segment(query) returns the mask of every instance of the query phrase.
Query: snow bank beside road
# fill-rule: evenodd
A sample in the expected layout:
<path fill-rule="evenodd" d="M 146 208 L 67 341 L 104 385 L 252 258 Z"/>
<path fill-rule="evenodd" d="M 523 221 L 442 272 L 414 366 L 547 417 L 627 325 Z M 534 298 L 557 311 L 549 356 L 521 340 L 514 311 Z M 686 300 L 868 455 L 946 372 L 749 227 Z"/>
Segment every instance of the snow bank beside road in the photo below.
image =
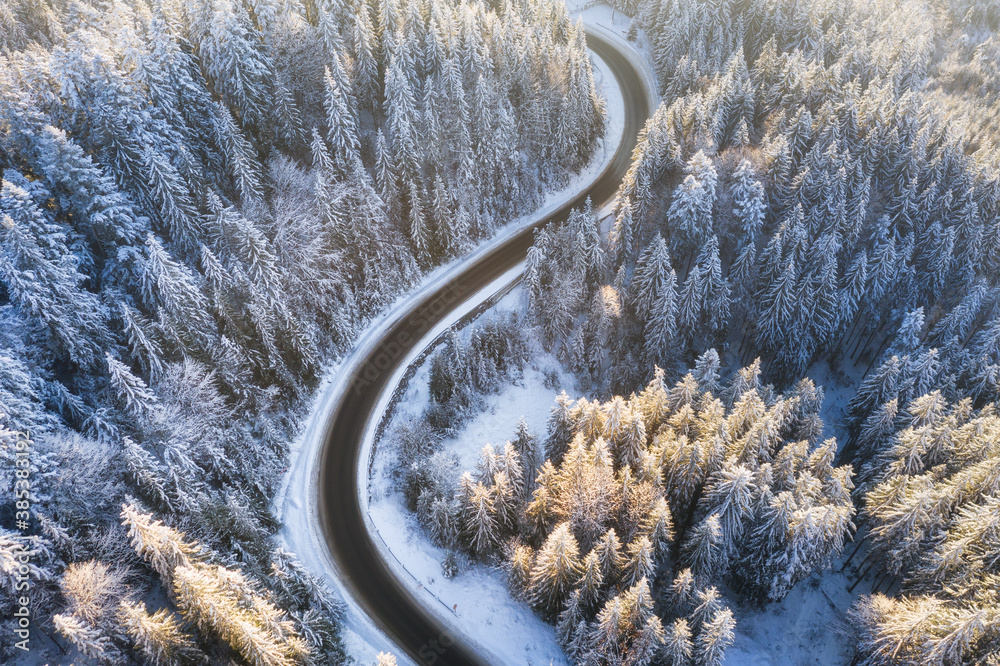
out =
<path fill-rule="evenodd" d="M 535 614 L 529 606 L 512 599 L 500 570 L 482 563 L 465 563 L 455 579 L 444 578 L 441 565 L 447 550 L 437 547 L 410 511 L 392 476 L 397 453 L 393 442 L 384 442 L 375 451 L 368 492 L 371 529 L 381 550 L 400 579 L 409 582 L 415 593 L 426 598 L 428 606 L 459 635 L 473 639 L 490 663 L 532 664 L 568 664 L 566 658 L 555 639 L 554 629 Z M 561 386 L 572 391 L 574 381 L 550 355 L 534 350 L 531 363 L 525 369 L 523 380 L 519 385 L 508 385 L 498 394 L 485 396 L 487 407 L 462 428 L 459 435 L 443 442 L 440 450 L 457 456 L 462 470 L 474 468 L 482 446 L 489 442 L 499 446 L 512 437 L 514 425 L 522 415 L 533 433 L 543 436 L 550 408 L 558 391 L 543 388 L 547 374 L 556 372 Z M 421 362 L 394 410 L 392 421 L 399 422 L 417 418 L 428 405 L 429 357 Z M 511 309 L 521 297 L 517 288 L 494 309 Z M 482 293 L 496 293 L 490 287 Z"/>

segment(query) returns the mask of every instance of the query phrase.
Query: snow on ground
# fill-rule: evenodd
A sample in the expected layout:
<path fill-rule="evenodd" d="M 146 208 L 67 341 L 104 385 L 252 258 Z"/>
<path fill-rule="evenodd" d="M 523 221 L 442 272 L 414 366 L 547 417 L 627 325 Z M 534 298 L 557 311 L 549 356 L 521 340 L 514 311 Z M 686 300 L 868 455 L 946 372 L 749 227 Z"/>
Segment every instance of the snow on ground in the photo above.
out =
<path fill-rule="evenodd" d="M 369 513 L 377 540 L 394 570 L 427 596 L 429 605 L 461 634 L 474 638 L 493 663 L 532 664 L 567 664 L 566 659 L 555 639 L 553 628 L 541 620 L 528 606 L 513 599 L 509 594 L 503 575 L 497 568 L 478 563 L 463 563 L 457 576 L 452 579 L 443 577 L 441 567 L 446 551 L 433 544 L 425 530 L 409 510 L 392 474 L 397 458 L 395 442 L 388 438 L 376 444 L 369 488 Z M 499 393 L 485 397 L 485 408 L 463 427 L 457 436 L 442 442 L 442 450 L 457 456 L 460 470 L 474 469 L 482 446 L 488 443 L 500 446 L 513 437 L 515 424 L 523 416 L 533 434 L 543 438 L 550 409 L 558 392 L 564 389 L 571 393 L 575 390 L 574 380 L 551 355 L 535 348 L 520 382 L 506 385 Z M 403 422 L 417 418 L 429 402 L 427 384 L 430 362 L 428 356 L 413 375 L 392 417 L 393 422 Z M 515 289 L 490 311 L 507 310 L 517 307 L 521 290 Z M 557 378 L 556 388 L 543 388 L 547 377 L 554 373 Z"/>
<path fill-rule="evenodd" d="M 846 575 L 839 573 L 840 562 L 836 562 L 832 571 L 814 574 L 794 587 L 784 600 L 759 608 L 744 608 L 730 601 L 737 623 L 735 642 L 726 653 L 724 664 L 728 666 L 838 666 L 850 663 L 853 651 L 845 615 L 858 595 L 846 592 L 850 582 Z"/>
<path fill-rule="evenodd" d="M 445 265 L 427 274 L 413 290 L 402 296 L 360 334 L 351 353 L 328 369 L 314 397 L 312 406 L 302 423 L 300 433 L 290 445 L 289 464 L 282 484 L 273 502 L 276 515 L 283 525 L 277 537 L 290 551 L 294 552 L 308 569 L 331 587 L 346 604 L 344 623 L 344 638 L 350 654 L 361 663 L 374 663 L 375 653 L 384 650 L 395 652 L 401 664 L 410 663 L 404 655 L 396 649 L 358 605 L 350 597 L 342 583 L 318 525 L 316 502 L 318 479 L 318 458 L 325 426 L 338 397 L 347 387 L 346 379 L 366 352 L 377 343 L 383 333 L 421 297 L 437 288 L 466 266 L 524 227 L 549 214 L 586 187 L 608 166 L 621 141 L 624 130 L 624 101 L 607 66 L 595 56 L 594 77 L 607 102 L 608 127 L 591 163 L 563 189 L 549 194 L 537 212 L 513 221 L 468 256 Z M 448 326 L 459 316 L 487 298 L 521 273 L 519 266 L 497 281 L 493 290 L 484 290 L 441 325 Z M 641 72 L 650 69 L 639 55 L 632 52 L 631 58 Z M 377 424 L 381 411 L 371 416 Z M 432 332 L 425 340 L 429 342 L 438 332 Z M 652 73 L 646 71 L 645 78 L 650 81 Z M 519 654 L 513 661 L 524 663 Z M 584 18 L 585 25 L 591 27 L 589 19 Z"/>
<path fill-rule="evenodd" d="M 441 564 L 446 551 L 434 545 L 393 484 L 392 469 L 396 461 L 396 449 L 389 438 L 376 448 L 370 484 L 370 513 L 385 550 L 393 554 L 395 567 L 427 594 L 428 600 L 446 613 L 456 604 L 453 625 L 476 638 L 503 663 L 565 663 L 565 658 L 555 641 L 552 628 L 540 620 L 527 605 L 511 599 L 498 569 L 481 564 L 466 564 L 452 581 L 441 576 Z M 849 663 L 852 650 L 844 615 L 858 595 L 846 592 L 851 581 L 839 571 L 842 563 L 838 560 L 831 571 L 818 573 L 797 585 L 783 601 L 760 608 L 738 603 L 736 594 L 727 594 L 737 620 L 735 644 L 726 653 L 725 665 L 732 666 L 830 666 Z M 464 425 L 457 436 L 443 441 L 441 449 L 458 457 L 460 470 L 474 470 L 484 444 L 501 445 L 512 437 L 517 422 L 523 415 L 532 433 L 544 440 L 549 412 L 559 391 L 566 390 L 573 398 L 581 395 L 574 379 L 551 354 L 539 351 L 536 345 L 522 379 L 485 398 L 485 409 Z M 423 362 L 412 376 L 392 418 L 395 423 L 417 418 L 428 403 L 429 362 Z M 828 413 L 843 404 L 830 376 L 819 375 L 816 383 L 826 380 Z M 518 287 L 488 312 L 516 309 L 522 293 Z M 546 387 L 546 379 L 552 372 L 559 378 L 555 388 Z"/>
<path fill-rule="evenodd" d="M 581 17 L 589 28 L 599 30 L 603 36 L 616 36 L 620 42 L 626 42 L 626 37 L 632 19 L 621 11 L 613 10 L 611 6 L 594 0 L 565 0 L 571 15 Z M 659 103 L 658 86 L 648 41 L 643 33 L 639 30 L 637 42 L 627 42 L 629 46 L 644 62 L 645 66 L 641 68 L 650 96 L 650 113 L 654 112 Z"/>

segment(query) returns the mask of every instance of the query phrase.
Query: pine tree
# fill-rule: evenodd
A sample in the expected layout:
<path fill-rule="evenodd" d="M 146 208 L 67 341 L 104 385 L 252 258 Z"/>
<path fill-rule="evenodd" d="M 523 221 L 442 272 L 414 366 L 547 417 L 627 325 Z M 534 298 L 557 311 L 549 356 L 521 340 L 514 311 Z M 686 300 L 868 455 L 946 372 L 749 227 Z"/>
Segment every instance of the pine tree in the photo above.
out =
<path fill-rule="evenodd" d="M 522 462 L 526 479 L 533 482 L 539 469 L 539 447 L 537 438 L 529 431 L 527 423 L 522 415 L 517 424 L 514 442 L 514 446 Z M 530 483 L 525 483 L 525 492 L 530 492 L 532 488 Z"/>
<path fill-rule="evenodd" d="M 715 196 L 715 180 L 708 179 L 704 182 L 695 175 L 696 159 L 707 161 L 703 153 L 699 152 L 688 165 L 688 174 L 675 191 L 668 214 L 668 220 L 676 235 L 671 237 L 671 243 L 675 251 L 685 251 L 698 246 L 711 230 L 711 214 Z M 714 170 L 708 162 L 708 167 L 702 170 L 702 175 L 714 177 Z M 696 166 L 702 166 L 699 160 Z"/>
<path fill-rule="evenodd" d="M 148 416 L 154 409 L 157 398 L 141 379 L 132 374 L 128 367 L 107 354 L 106 359 L 110 385 L 115 395 L 129 413 L 138 417 Z"/>
<path fill-rule="evenodd" d="M 183 534 L 153 519 L 151 515 L 141 513 L 133 504 L 122 504 L 122 525 L 127 527 L 131 543 L 137 554 L 149 563 L 165 582 L 173 581 L 173 573 L 176 568 L 189 566 L 201 557 L 201 550 L 198 545 L 184 540 Z"/>
<path fill-rule="evenodd" d="M 562 523 L 553 529 L 538 552 L 535 564 L 532 570 L 529 585 L 529 597 L 536 607 L 550 614 L 554 614 L 561 606 L 580 573 L 580 563 L 578 557 L 578 544 L 567 523 Z"/>
<path fill-rule="evenodd" d="M 723 541 L 723 535 L 718 516 L 713 514 L 709 516 L 690 530 L 682 550 L 682 560 L 689 565 L 695 575 L 702 577 L 709 576 L 724 562 L 723 555 L 726 545 Z"/>
<path fill-rule="evenodd" d="M 165 226 L 165 230 L 171 239 L 181 247 L 191 249 L 197 247 L 198 240 L 204 233 L 200 215 L 190 194 L 188 186 L 178 169 L 173 165 L 167 157 L 151 148 L 147 148 L 144 155 L 145 164 L 152 193 L 156 200 L 159 216 Z"/>
<path fill-rule="evenodd" d="M 678 332 L 678 296 L 676 292 L 676 273 L 671 269 L 650 309 L 645 340 L 647 357 L 657 365 L 666 365 L 674 355 L 673 345 Z"/>
<path fill-rule="evenodd" d="M 618 580 L 625 562 L 622 555 L 620 542 L 612 526 L 604 535 L 593 548 L 600 561 L 602 577 L 607 584 L 611 584 Z"/>
<path fill-rule="evenodd" d="M 499 543 L 500 535 L 496 512 L 495 499 L 489 488 L 480 483 L 470 483 L 466 495 L 463 500 L 463 531 L 473 551 L 482 554 L 490 551 Z"/>
<path fill-rule="evenodd" d="M 375 55 L 377 41 L 368 11 L 356 11 L 352 14 L 354 19 L 353 36 L 354 68 L 353 72 L 354 94 L 362 108 L 373 110 L 379 107 L 378 93 L 378 65 Z"/>
<path fill-rule="evenodd" d="M 71 614 L 54 614 L 52 618 L 53 624 L 59 633 L 66 637 L 85 657 L 98 661 L 109 660 L 116 652 L 109 637 L 101 634 L 99 630 L 91 626 L 84 621 Z"/>
<path fill-rule="evenodd" d="M 639 469 L 643 454 L 646 450 L 647 442 L 647 435 L 644 421 L 641 415 L 632 413 L 627 416 L 618 439 L 618 454 L 622 465 L 628 465 L 635 469 Z"/>
<path fill-rule="evenodd" d="M 165 609 L 160 609 L 151 615 L 143 604 L 124 600 L 120 603 L 119 618 L 122 627 L 132 639 L 136 649 L 140 651 L 148 662 L 157 666 L 171 666 L 195 659 L 198 652 L 193 640 L 183 631 L 177 618 Z"/>
<path fill-rule="evenodd" d="M 196 565 L 179 565 L 173 572 L 173 589 L 177 604 L 183 614 L 202 631 L 215 633 L 250 663 L 256 666 L 281 666 L 294 664 L 308 656 L 308 647 L 295 631 L 293 624 L 272 604 L 257 594 L 241 574 L 220 566 Z"/>
<path fill-rule="evenodd" d="M 718 611 L 704 623 L 697 639 L 697 662 L 706 666 L 718 666 L 722 664 L 725 651 L 733 642 L 735 638 L 735 621 L 729 608 Z"/>
<path fill-rule="evenodd" d="M 624 643 L 623 630 L 623 611 L 620 596 L 615 596 L 608 600 L 598 614 L 589 639 L 590 649 L 583 659 L 583 663 L 612 663 L 624 660 L 619 647 Z"/>
<path fill-rule="evenodd" d="M 853 423 L 860 423 L 877 407 L 897 397 L 902 370 L 902 363 L 898 357 L 892 356 L 883 362 L 876 370 L 865 377 L 848 405 L 848 411 L 849 417 Z"/>
<path fill-rule="evenodd" d="M 563 457 L 568 449 L 569 444 L 573 436 L 574 423 L 573 412 L 573 402 L 564 390 L 555 399 L 555 404 L 550 411 L 550 416 L 548 422 L 548 436 L 545 446 L 546 457 L 555 465 L 561 464 Z"/>
<path fill-rule="evenodd" d="M 352 162 L 354 156 L 358 154 L 359 148 L 358 132 L 354 116 L 349 107 L 346 91 L 342 89 L 341 81 L 345 78 L 341 70 L 337 77 L 333 76 L 328 66 L 324 74 L 325 93 L 324 106 L 326 113 L 326 136 L 332 147 L 333 158 L 344 167 Z M 339 56 L 334 56 L 334 68 L 340 70 Z"/>
<path fill-rule="evenodd" d="M 777 347 L 788 339 L 788 331 L 792 330 L 792 324 L 797 302 L 796 288 L 798 281 L 798 267 L 794 260 L 790 258 L 785 267 L 773 284 L 768 286 L 759 296 L 762 305 L 756 327 L 760 344 L 770 347 Z"/>
<path fill-rule="evenodd" d="M 395 656 L 391 654 L 383 652 L 379 652 L 376 656 L 376 661 L 375 666 L 397 666 L 397 661 Z"/>
<path fill-rule="evenodd" d="M 163 353 L 162 347 L 152 331 L 149 322 L 144 319 L 141 314 L 125 303 L 119 303 L 119 312 L 133 360 L 142 366 L 154 379 L 162 375 L 164 370 Z"/>
<path fill-rule="evenodd" d="M 601 563 L 598 553 L 593 550 L 582 559 L 580 579 L 577 584 L 577 590 L 579 594 L 579 602 L 585 608 L 593 608 L 600 599 L 604 582 Z M 573 624 L 574 628 L 579 619 L 577 617 Z"/>
<path fill-rule="evenodd" d="M 667 555 L 668 549 L 674 537 L 673 519 L 665 499 L 661 497 L 657 501 L 652 510 L 644 519 L 641 531 L 649 536 L 657 556 L 661 560 Z"/>
<path fill-rule="evenodd" d="M 191 271 L 173 259 L 156 237 L 151 234 L 146 239 L 147 257 L 143 263 L 142 280 L 142 298 L 150 309 L 162 308 L 163 313 L 169 317 L 169 325 L 182 340 L 198 340 L 210 327 L 206 299 L 199 289 Z"/>
<path fill-rule="evenodd" d="M 129 198 L 120 191 L 109 174 L 92 159 L 77 142 L 60 129 L 47 125 L 39 133 L 33 170 L 43 176 L 48 187 L 57 197 L 59 204 L 71 213 L 75 228 L 92 242 L 99 245 L 108 262 L 120 261 L 117 253 L 121 250 L 123 259 L 130 254 L 129 248 L 139 245 L 148 228 L 148 220 L 141 215 Z"/>
<path fill-rule="evenodd" d="M 529 546 L 522 544 L 518 544 L 512 549 L 508 565 L 508 580 L 517 598 L 523 598 L 527 591 L 535 555 L 534 550 Z"/>
<path fill-rule="evenodd" d="M 640 580 L 652 577 L 655 569 L 655 550 L 648 536 L 642 535 L 633 540 L 628 546 L 628 554 L 625 562 L 622 581 L 629 585 L 636 585 Z"/>
<path fill-rule="evenodd" d="M 666 632 L 664 650 L 664 654 L 671 666 L 689 666 L 694 652 L 693 636 L 687 621 L 683 618 L 677 618 Z"/>
<path fill-rule="evenodd" d="M 263 201 L 263 192 L 261 181 L 260 166 L 252 146 L 237 126 L 228 108 L 221 104 L 217 104 L 217 110 L 219 143 L 223 147 L 226 157 L 229 173 L 236 183 L 238 192 L 245 202 L 259 203 Z"/>
<path fill-rule="evenodd" d="M 720 529 L 720 565 L 733 555 L 742 537 L 747 521 L 752 513 L 755 488 L 753 482 L 753 476 L 748 468 L 738 465 L 728 465 L 718 472 L 706 485 L 698 505 L 701 512 L 715 518 Z"/>
<path fill-rule="evenodd" d="M 705 308 L 705 297 L 707 284 L 706 277 L 701 267 L 697 265 L 690 270 L 682 288 L 680 289 L 677 308 L 677 330 L 682 339 L 689 342 L 699 334 L 703 315 Z"/>
<path fill-rule="evenodd" d="M 106 324 L 106 311 L 96 296 L 81 288 L 85 277 L 78 271 L 77 261 L 65 245 L 65 236 L 49 223 L 25 190 L 4 179 L 0 193 L 0 204 L 5 212 L 0 217 L 0 272 L 10 299 L 24 319 L 37 327 L 53 350 L 80 365 L 89 368 L 97 365 L 101 348 L 109 346 L 111 337 Z"/>
<path fill-rule="evenodd" d="M 742 160 L 739 167 L 735 173 L 731 193 L 734 203 L 734 214 L 744 241 L 752 246 L 756 241 L 761 231 L 766 213 L 766 200 L 763 186 L 756 178 L 752 165 L 746 160 Z"/>
<path fill-rule="evenodd" d="M 730 300 L 731 286 L 729 280 L 723 276 L 719 248 L 718 236 L 713 235 L 704 246 L 698 259 L 698 263 L 704 282 L 702 289 L 704 294 L 704 307 L 708 315 L 708 324 L 712 332 L 716 333 L 721 332 L 728 323 L 730 314 Z"/>

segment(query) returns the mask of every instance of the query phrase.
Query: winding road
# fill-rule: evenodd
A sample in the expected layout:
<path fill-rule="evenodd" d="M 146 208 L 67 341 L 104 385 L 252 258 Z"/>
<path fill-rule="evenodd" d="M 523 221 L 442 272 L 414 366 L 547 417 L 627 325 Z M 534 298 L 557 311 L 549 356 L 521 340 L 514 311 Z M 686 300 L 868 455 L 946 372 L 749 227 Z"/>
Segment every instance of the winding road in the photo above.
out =
<path fill-rule="evenodd" d="M 384 391 L 394 389 L 388 382 L 409 351 L 454 308 L 524 260 L 533 239 L 533 229 L 566 217 L 571 209 L 581 206 L 589 196 L 597 209 L 612 199 L 629 165 L 638 133 L 648 116 L 651 102 L 643 76 L 620 46 L 588 28 L 587 45 L 612 69 L 625 101 L 624 137 L 610 164 L 589 187 L 550 216 L 514 235 L 414 304 L 388 327 L 381 339 L 354 368 L 354 373 L 327 421 L 320 455 L 318 513 L 325 540 L 346 588 L 380 628 L 418 664 L 484 664 L 484 659 L 461 641 L 400 582 L 383 559 L 368 530 L 359 493 L 359 475 L 367 471 L 367 461 L 360 460 L 366 430 Z"/>

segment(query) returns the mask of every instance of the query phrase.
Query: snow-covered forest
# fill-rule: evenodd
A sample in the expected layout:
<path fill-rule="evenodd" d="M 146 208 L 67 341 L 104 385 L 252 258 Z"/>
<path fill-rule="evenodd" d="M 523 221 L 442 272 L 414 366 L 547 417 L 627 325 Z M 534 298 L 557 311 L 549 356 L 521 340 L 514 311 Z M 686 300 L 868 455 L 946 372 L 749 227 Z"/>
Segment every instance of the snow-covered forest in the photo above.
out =
<path fill-rule="evenodd" d="M 429 361 L 426 408 L 414 423 L 391 429 L 396 490 L 444 556 L 443 575 L 454 578 L 472 561 L 502 570 L 511 598 L 550 624 L 569 661 L 582 664 L 720 666 L 738 634 L 737 612 L 764 612 L 835 567 L 851 579 L 852 607 L 842 614 L 856 666 L 1000 664 L 1000 0 L 612 0 L 630 21 L 627 35 L 655 72 L 660 96 L 612 205 L 589 204 L 537 232 L 524 264 L 518 308 L 448 333 Z M 0 590 L 0 661 L 14 661 L 22 605 L 49 660 L 106 664 L 340 664 L 353 659 L 343 638 L 341 601 L 293 553 L 278 545 L 272 503 L 289 461 L 289 446 L 323 374 L 348 352 L 363 329 L 437 267 L 464 256 L 588 168 L 609 123 L 581 25 L 560 0 L 0 0 Z M 519 381 L 542 348 L 576 380 L 554 403 L 545 433 L 512 420 L 509 443 L 482 446 L 478 464 L 464 470 L 445 442 L 486 407 L 488 397 Z"/>
<path fill-rule="evenodd" d="M 521 282 L 530 333 L 581 380 L 582 394 L 559 396 L 540 438 L 511 421 L 509 443 L 484 447 L 478 466 L 459 476 L 446 452 L 435 450 L 404 477 L 412 506 L 437 543 L 505 570 L 512 593 L 551 622 L 570 660 L 583 664 L 720 664 L 735 628 L 724 597 L 762 605 L 782 599 L 797 582 L 838 562 L 860 594 L 849 614 L 855 665 L 994 663 L 1000 656 L 1000 419 L 1000 127 L 1000 6 L 996 2 L 888 0 L 882 2 L 645 0 L 615 6 L 633 15 L 629 36 L 645 50 L 659 77 L 662 102 L 646 126 L 608 218 L 587 207 L 536 233 Z M 447 407 L 431 387 L 427 429 L 449 435 L 433 417 Z M 833 379 L 838 397 L 832 401 L 810 376 Z"/>
<path fill-rule="evenodd" d="M 294 557 L 269 541 L 277 526 L 270 509 L 298 417 L 323 368 L 349 348 L 356 333 L 427 270 L 471 248 L 585 166 L 604 130 L 604 102 L 596 93 L 583 33 L 560 3 L 415 1 L 11 0 L 0 3 L 0 483 L 4 529 L 0 533 L 1 659 L 14 658 L 20 543 L 14 525 L 18 431 L 29 434 L 32 524 L 28 552 L 32 635 L 47 636 L 64 658 L 106 663 L 340 663 L 346 658 L 338 629 L 339 606 Z"/>

